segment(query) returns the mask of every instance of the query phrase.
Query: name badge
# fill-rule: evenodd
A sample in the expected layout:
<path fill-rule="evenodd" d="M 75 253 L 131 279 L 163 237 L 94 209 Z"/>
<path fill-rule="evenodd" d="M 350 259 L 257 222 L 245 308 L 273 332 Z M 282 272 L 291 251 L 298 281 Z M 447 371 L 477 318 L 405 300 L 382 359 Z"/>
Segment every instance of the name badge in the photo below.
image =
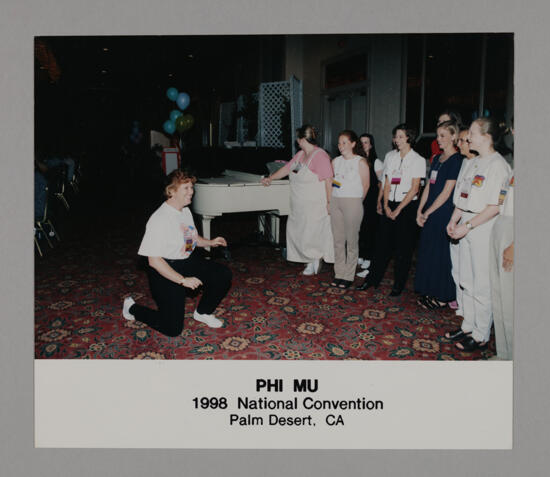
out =
<path fill-rule="evenodd" d="M 467 178 L 463 181 L 460 193 L 460 197 L 464 199 L 466 199 L 469 197 L 469 193 L 473 182 L 473 180 Z"/>
<path fill-rule="evenodd" d="M 295 173 L 297 173 L 302 169 L 303 165 L 300 161 L 297 161 L 294 166 L 293 171 Z"/>
<path fill-rule="evenodd" d="M 438 172 L 438 170 L 433 170 L 431 171 L 430 180 L 430 184 L 435 184 L 437 178 Z"/>
<path fill-rule="evenodd" d="M 391 184 L 393 185 L 396 184 L 396 185 L 400 184 L 402 174 L 400 170 L 394 170 L 392 174 Z"/>
<path fill-rule="evenodd" d="M 507 190 L 503 189 L 500 192 L 499 196 L 499 200 L 498 205 L 503 205 L 505 198 L 506 198 Z"/>

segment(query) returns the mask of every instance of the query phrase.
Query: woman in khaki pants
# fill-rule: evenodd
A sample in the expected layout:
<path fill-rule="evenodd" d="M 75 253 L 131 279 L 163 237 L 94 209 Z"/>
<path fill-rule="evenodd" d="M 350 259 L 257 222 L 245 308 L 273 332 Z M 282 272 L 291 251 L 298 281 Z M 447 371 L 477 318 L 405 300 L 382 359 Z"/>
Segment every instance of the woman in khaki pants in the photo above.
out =
<path fill-rule="evenodd" d="M 332 161 L 334 175 L 330 206 L 331 227 L 334 240 L 335 277 L 331 285 L 346 289 L 352 285 L 358 261 L 358 252 L 359 232 L 363 216 L 363 201 L 369 189 L 369 167 L 366 161 L 359 153 L 360 144 L 356 134 L 349 130 L 344 130 L 339 134 L 338 147 L 341 154 Z"/>

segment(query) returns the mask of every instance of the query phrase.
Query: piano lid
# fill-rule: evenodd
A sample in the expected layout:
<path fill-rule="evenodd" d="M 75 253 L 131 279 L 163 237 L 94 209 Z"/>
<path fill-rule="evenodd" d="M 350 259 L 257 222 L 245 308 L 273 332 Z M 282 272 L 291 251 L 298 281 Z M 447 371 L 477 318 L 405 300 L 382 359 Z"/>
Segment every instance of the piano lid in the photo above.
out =
<path fill-rule="evenodd" d="M 226 169 L 237 171 L 241 171 L 258 175 L 268 174 L 267 163 L 280 160 L 287 161 L 291 159 L 291 153 L 283 149 L 261 147 L 257 148 L 244 147 L 228 149 L 216 147 L 208 148 L 190 148 L 184 152 L 182 159 L 186 168 L 193 171 L 194 175 L 201 178 L 219 177 Z"/>
<path fill-rule="evenodd" d="M 198 180 L 198 184 L 206 184 L 214 186 L 256 186 L 261 185 L 261 179 L 266 176 L 263 175 L 253 174 L 245 172 L 232 170 L 225 170 L 223 173 L 223 177 L 219 177 L 203 178 Z M 283 184 L 287 184 L 289 183 L 288 179 L 273 180 L 271 185 Z"/>

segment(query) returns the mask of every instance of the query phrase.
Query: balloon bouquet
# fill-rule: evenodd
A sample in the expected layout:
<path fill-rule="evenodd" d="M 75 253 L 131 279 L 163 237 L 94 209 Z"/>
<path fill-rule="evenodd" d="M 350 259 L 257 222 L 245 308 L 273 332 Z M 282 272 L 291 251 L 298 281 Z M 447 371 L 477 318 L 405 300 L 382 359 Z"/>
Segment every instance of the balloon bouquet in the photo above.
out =
<path fill-rule="evenodd" d="M 179 92 L 175 87 L 169 87 L 166 93 L 167 97 L 172 101 L 175 101 L 179 109 L 175 109 L 170 112 L 169 119 L 164 122 L 163 127 L 164 131 L 171 136 L 176 131 L 182 133 L 190 129 L 194 123 L 194 117 L 190 114 L 183 114 L 183 111 L 189 106 L 190 98 L 188 94 L 184 92 Z"/>

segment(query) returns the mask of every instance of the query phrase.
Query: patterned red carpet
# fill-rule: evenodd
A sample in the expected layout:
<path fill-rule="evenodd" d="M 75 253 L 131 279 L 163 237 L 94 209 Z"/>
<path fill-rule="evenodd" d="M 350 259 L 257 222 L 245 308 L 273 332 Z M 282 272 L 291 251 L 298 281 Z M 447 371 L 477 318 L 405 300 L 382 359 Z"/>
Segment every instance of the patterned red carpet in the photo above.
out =
<path fill-rule="evenodd" d="M 486 359 L 494 354 L 494 339 L 487 350 L 471 354 L 459 352 L 442 334 L 460 325 L 452 310 L 426 312 L 415 304 L 415 295 L 409 291 L 396 298 L 387 297 L 391 283 L 389 271 L 380 289 L 362 292 L 338 290 L 329 286 L 333 269 L 326 264 L 317 277 L 301 276 L 302 265 L 285 262 L 280 251 L 268 246 L 234 246 L 231 260 L 226 262 L 234 274 L 233 286 L 216 313 L 225 321 L 224 328 L 212 329 L 190 319 L 197 298 L 188 299 L 186 311 L 186 324 L 182 335 L 174 338 L 166 337 L 140 323 L 123 320 L 120 313 L 123 297 L 130 295 L 142 303 L 153 307 L 144 270 L 138 270 L 136 253 L 148 212 L 136 218 L 127 209 L 112 217 L 102 215 L 94 219 L 72 211 L 65 228 L 63 241 L 42 258 L 36 257 L 35 290 L 35 358 L 74 359 L 294 359 L 315 360 L 338 359 L 375 360 L 455 360 Z M 216 233 L 230 238 L 254 228 L 254 220 L 250 216 L 237 215 L 215 220 Z"/>

